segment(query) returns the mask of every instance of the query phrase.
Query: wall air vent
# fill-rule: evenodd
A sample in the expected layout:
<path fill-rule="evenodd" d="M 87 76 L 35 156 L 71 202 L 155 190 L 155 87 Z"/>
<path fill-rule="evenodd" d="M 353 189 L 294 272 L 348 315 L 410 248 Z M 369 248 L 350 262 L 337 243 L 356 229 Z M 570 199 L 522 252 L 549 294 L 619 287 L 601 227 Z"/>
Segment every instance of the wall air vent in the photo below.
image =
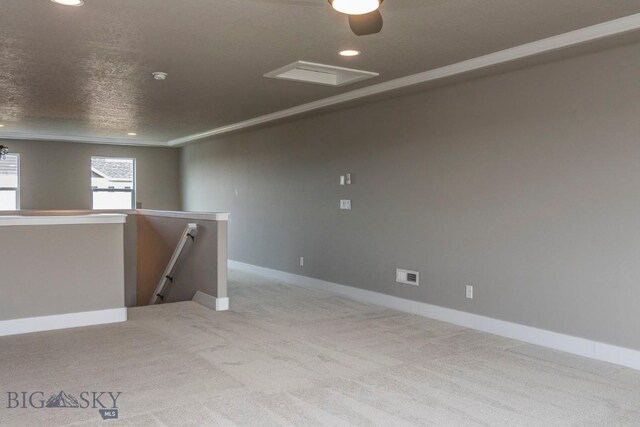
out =
<path fill-rule="evenodd" d="M 302 82 L 332 86 L 342 86 L 378 76 L 378 73 L 325 65 L 302 61 L 298 61 L 286 66 L 265 74 L 264 77 Z"/>
<path fill-rule="evenodd" d="M 415 271 L 412 271 L 400 269 L 396 269 L 396 282 L 410 285 L 419 286 L 419 273 Z"/>

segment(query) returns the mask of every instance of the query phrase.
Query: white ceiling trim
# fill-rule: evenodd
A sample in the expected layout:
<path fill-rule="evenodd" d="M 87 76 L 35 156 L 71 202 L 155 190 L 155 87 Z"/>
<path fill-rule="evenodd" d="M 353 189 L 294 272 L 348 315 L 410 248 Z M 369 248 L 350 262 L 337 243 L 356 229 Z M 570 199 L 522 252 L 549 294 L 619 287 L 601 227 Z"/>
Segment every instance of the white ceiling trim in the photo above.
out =
<path fill-rule="evenodd" d="M 0 132 L 0 140 L 29 140 L 34 141 L 38 140 L 55 141 L 67 142 L 88 143 L 97 144 L 120 145 L 145 146 L 168 146 L 167 142 L 163 141 L 143 140 L 127 138 L 107 137 L 83 136 L 58 135 L 52 134 L 46 134 L 19 132 Z"/>
<path fill-rule="evenodd" d="M 423 72 L 358 89 L 338 95 L 235 123 L 169 141 L 168 146 L 179 146 L 194 141 L 256 126 L 319 109 L 378 94 L 457 75 L 464 73 L 489 67 L 560 49 L 617 35 L 640 29 L 640 13 L 554 36 L 515 47 Z"/>

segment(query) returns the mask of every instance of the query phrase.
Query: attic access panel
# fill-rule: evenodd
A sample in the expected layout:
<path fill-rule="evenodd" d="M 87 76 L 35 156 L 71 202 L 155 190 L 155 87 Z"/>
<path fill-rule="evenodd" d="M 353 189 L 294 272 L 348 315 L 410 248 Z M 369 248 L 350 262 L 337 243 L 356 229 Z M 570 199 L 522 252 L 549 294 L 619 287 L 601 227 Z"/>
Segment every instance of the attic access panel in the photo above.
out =
<path fill-rule="evenodd" d="M 297 61 L 288 65 L 265 74 L 263 77 L 325 85 L 339 87 L 367 79 L 379 76 L 379 73 L 327 65 L 314 63 L 303 61 Z"/>

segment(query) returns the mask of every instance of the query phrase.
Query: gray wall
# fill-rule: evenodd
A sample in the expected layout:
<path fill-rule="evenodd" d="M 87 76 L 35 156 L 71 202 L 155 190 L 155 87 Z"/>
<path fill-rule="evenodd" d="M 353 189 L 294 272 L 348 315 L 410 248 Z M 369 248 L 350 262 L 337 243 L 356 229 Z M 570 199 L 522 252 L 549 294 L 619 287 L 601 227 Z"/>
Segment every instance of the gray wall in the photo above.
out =
<path fill-rule="evenodd" d="M 0 226 L 0 258 L 2 262 L 2 275 L 0 279 L 0 320 L 26 318 L 124 307 L 123 224 L 83 224 L 69 225 Z"/>
<path fill-rule="evenodd" d="M 640 322 L 640 200 L 640 45 L 632 45 L 507 73 L 230 136 L 184 148 L 181 154 L 183 209 L 231 212 L 229 242 L 231 259 L 606 342 L 640 350 L 640 337 L 635 326 Z M 421 272 L 420 288 L 394 284 L 395 267 L 415 269 Z M 352 212 L 337 210 L 340 197 L 353 199 Z M 353 173 L 354 185 L 339 187 L 339 174 Z M 465 300 L 465 285 L 475 285 L 475 300 Z M 305 267 L 298 266 L 298 256 L 306 257 Z"/>
<path fill-rule="evenodd" d="M 20 153 L 21 181 L 21 209 L 48 210 L 83 210 L 92 208 L 92 197 L 90 181 L 90 156 L 115 156 L 136 158 L 137 177 L 136 188 L 137 201 L 142 202 L 143 208 L 177 210 L 180 204 L 178 167 L 179 161 L 178 149 L 168 148 L 120 146 L 43 141 L 5 141 L 1 144 L 9 146 L 11 152 Z"/>

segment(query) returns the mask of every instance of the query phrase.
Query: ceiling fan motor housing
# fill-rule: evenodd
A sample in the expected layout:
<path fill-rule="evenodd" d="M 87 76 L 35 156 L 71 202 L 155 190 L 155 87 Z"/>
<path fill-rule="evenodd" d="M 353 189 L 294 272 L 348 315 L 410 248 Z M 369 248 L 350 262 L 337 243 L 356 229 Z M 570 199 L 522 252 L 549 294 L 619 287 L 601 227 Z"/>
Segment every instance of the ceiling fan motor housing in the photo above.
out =
<path fill-rule="evenodd" d="M 367 13 L 359 14 L 347 14 L 349 19 L 349 25 L 353 33 L 358 36 L 362 36 L 380 33 L 383 26 L 383 18 L 378 8 Z M 336 0 L 328 0 L 329 4 L 333 7 Z M 377 0 L 377 5 L 378 7 L 382 4 L 384 0 Z M 355 2 L 360 0 L 351 0 Z M 339 10 L 338 10 L 338 12 L 345 13 Z"/>

